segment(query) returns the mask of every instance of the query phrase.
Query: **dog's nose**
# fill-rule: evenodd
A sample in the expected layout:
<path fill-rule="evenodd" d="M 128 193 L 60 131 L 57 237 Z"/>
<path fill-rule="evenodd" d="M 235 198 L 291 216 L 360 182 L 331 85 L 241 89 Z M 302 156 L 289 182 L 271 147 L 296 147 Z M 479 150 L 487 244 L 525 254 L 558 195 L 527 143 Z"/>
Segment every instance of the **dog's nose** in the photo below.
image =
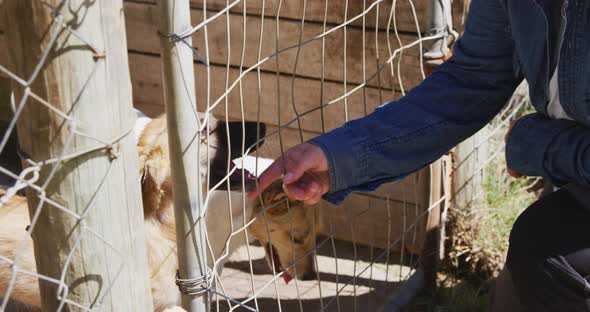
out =
<path fill-rule="evenodd" d="M 315 271 L 305 272 L 301 279 L 304 281 L 314 280 L 317 279 L 317 275 Z"/>

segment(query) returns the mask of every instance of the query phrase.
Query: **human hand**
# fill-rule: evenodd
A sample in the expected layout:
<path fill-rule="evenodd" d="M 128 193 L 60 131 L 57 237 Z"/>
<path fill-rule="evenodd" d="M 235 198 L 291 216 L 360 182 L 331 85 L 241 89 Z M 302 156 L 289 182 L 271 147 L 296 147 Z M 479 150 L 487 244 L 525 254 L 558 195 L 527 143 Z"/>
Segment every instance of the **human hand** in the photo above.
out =
<path fill-rule="evenodd" d="M 282 177 L 284 172 L 283 182 L 285 191 L 291 199 L 303 201 L 307 204 L 314 204 L 320 201 L 322 195 L 329 191 L 329 184 L 328 162 L 323 150 L 319 147 L 309 143 L 302 143 L 288 150 L 260 175 L 258 179 L 258 188 L 248 194 L 248 199 L 254 199 L 273 182 Z"/>
<path fill-rule="evenodd" d="M 510 133 L 513 127 L 518 121 L 521 118 L 517 118 L 511 122 L 508 130 L 504 138 L 505 144 L 507 143 Z M 517 171 L 507 167 L 507 173 L 511 176 L 515 178 L 519 178 L 523 177 L 523 175 Z"/>

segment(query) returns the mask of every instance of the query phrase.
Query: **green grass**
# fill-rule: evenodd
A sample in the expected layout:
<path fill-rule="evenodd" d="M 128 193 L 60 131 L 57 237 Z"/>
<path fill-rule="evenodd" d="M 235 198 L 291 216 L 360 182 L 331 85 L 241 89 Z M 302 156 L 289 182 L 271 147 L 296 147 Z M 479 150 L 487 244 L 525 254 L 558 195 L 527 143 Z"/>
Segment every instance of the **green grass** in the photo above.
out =
<path fill-rule="evenodd" d="M 500 167 L 504 165 L 500 162 L 490 168 L 485 185 L 487 193 L 485 205 L 477 214 L 477 218 L 467 215 L 461 215 L 454 221 L 463 223 L 456 228 L 463 233 L 453 233 L 464 238 L 459 245 L 454 245 L 451 254 L 441 265 L 434 297 L 434 304 L 424 311 L 482 312 L 487 310 L 490 298 L 490 291 L 493 287 L 494 279 L 502 268 L 508 245 L 508 239 L 512 225 L 520 213 L 531 203 L 535 200 L 536 194 L 525 191 L 531 180 L 525 179 L 515 179 L 508 176 Z"/>
<path fill-rule="evenodd" d="M 440 284 L 435 295 L 435 302 L 438 303 L 433 311 L 440 312 L 446 311 L 461 312 L 485 311 L 489 304 L 490 295 L 489 292 L 489 287 L 476 287 L 472 284 L 466 281 L 458 280 L 449 281 L 447 276 L 445 282 L 449 285 L 444 285 L 445 283 Z"/>
<path fill-rule="evenodd" d="M 504 254 L 507 249 L 509 233 L 515 220 L 525 208 L 529 206 L 536 198 L 537 194 L 533 192 L 528 192 L 527 189 L 534 180 L 522 178 L 518 179 L 509 177 L 505 170 L 505 164 L 502 160 L 501 164 L 496 164 L 490 168 L 488 175 L 485 187 L 487 191 L 487 209 L 481 215 L 478 226 L 479 228 L 478 239 L 473 243 L 484 249 L 499 251 Z"/>
<path fill-rule="evenodd" d="M 437 289 L 434 295 L 434 304 L 430 304 L 430 308 L 422 310 L 439 312 L 448 311 L 458 312 L 467 311 L 473 312 L 486 311 L 490 300 L 490 293 L 495 278 L 503 266 L 508 245 L 508 240 L 512 225 L 521 212 L 525 209 L 537 198 L 538 194 L 529 190 L 535 179 L 525 178 L 517 179 L 509 176 L 506 171 L 506 165 L 503 153 L 485 168 L 484 183 L 485 199 L 478 202 L 468 212 L 462 211 L 450 211 L 451 237 L 448 256 L 440 266 Z M 508 130 L 507 126 L 489 141 L 489 150 L 494 151 L 504 146 L 503 134 Z M 515 116 L 524 115 L 530 111 L 530 105 L 520 110 Z M 494 121 L 491 126 L 498 125 L 500 121 Z"/>

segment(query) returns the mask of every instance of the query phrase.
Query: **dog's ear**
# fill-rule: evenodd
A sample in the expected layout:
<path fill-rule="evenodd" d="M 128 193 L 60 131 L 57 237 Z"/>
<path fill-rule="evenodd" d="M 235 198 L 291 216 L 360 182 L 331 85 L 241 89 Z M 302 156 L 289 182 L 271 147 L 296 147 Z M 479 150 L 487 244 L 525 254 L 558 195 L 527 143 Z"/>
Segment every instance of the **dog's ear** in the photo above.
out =
<path fill-rule="evenodd" d="M 231 122 L 217 121 L 217 126 L 215 127 L 216 143 L 217 141 L 215 155 L 211 162 L 209 177 L 210 181 L 210 185 L 215 185 L 227 175 L 227 168 L 229 161 L 242 157 L 242 150 L 252 152 L 264 144 L 263 138 L 266 134 L 266 127 L 264 123 L 235 121 Z M 230 181 L 229 189 L 227 183 L 222 183 L 217 190 L 242 190 L 242 178 L 240 170 L 236 170 L 233 175 L 229 177 Z M 254 177 L 250 179 L 246 178 L 246 190 L 255 186 Z"/>
<path fill-rule="evenodd" d="M 246 150 L 251 147 L 251 153 L 264 144 L 263 138 L 266 136 L 266 127 L 265 123 L 251 122 L 231 121 L 226 124 L 219 120 L 219 130 L 220 132 L 218 138 L 220 141 L 220 147 L 231 148 L 231 154 L 230 156 L 232 160 L 242 156 L 242 147 Z M 229 133 L 229 142 L 226 140 Z M 257 144 L 255 143 L 260 140 Z"/>
<path fill-rule="evenodd" d="M 168 204 L 172 199 L 170 180 L 170 176 L 169 163 L 166 159 L 161 146 L 154 146 L 148 150 L 140 150 L 139 157 L 139 168 L 141 180 L 141 188 L 144 211 L 144 217 L 148 217 L 156 215 L 163 206 Z"/>

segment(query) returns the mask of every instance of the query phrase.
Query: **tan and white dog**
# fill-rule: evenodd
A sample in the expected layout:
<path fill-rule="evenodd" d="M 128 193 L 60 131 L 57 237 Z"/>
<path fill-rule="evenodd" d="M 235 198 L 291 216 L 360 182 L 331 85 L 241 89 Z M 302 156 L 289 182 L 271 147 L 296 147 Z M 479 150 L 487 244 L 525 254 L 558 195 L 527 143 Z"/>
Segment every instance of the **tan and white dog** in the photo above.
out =
<path fill-rule="evenodd" d="M 210 192 L 205 216 L 208 239 L 210 243 L 209 266 L 213 267 L 214 259 L 219 259 L 216 273 L 220 274 L 227 256 L 238 247 L 247 243 L 242 234 L 230 237 L 232 232 L 243 225 L 244 221 L 260 215 L 264 207 L 270 207 L 266 212 L 267 218 L 258 217 L 247 230 L 266 247 L 268 262 L 274 262 L 276 271 L 286 269 L 283 276 L 286 282 L 293 276 L 304 279 L 315 278 L 311 253 L 319 220 L 316 207 L 305 207 L 299 202 L 288 201 L 280 183 L 276 183 L 263 193 L 260 200 L 243 202 L 242 180 L 248 190 L 255 184 L 255 177 L 246 170 L 242 177 L 241 170 L 236 170 L 229 178 L 229 183 L 221 183 L 218 190 Z M 138 119 L 137 136 L 145 227 L 152 294 L 155 311 L 165 311 L 178 305 L 180 294 L 175 284 L 177 264 L 173 196 L 165 119 L 161 117 L 151 120 L 142 117 Z M 241 156 L 242 142 L 247 147 L 255 144 L 258 135 L 263 138 L 265 131 L 264 124 L 235 122 L 230 124 L 210 118 L 209 133 L 203 133 L 200 142 L 209 149 L 209 159 L 202 155 L 201 173 L 205 182 L 209 178 L 209 185 L 215 185 L 226 176 L 228 160 Z M 0 209 L 0 255 L 12 259 L 29 223 L 25 197 L 15 196 Z M 21 311 L 18 307 L 24 307 L 28 310 L 38 311 L 40 304 L 38 284 L 35 278 L 25 274 L 18 274 L 11 295 L 11 308 L 6 311 Z M 24 250 L 19 254 L 19 266 L 24 270 L 36 272 L 32 240 L 27 240 Z M 0 261 L 0 298 L 5 294 L 13 271 L 7 264 Z M 211 165 L 208 173 L 207 161 Z"/>

